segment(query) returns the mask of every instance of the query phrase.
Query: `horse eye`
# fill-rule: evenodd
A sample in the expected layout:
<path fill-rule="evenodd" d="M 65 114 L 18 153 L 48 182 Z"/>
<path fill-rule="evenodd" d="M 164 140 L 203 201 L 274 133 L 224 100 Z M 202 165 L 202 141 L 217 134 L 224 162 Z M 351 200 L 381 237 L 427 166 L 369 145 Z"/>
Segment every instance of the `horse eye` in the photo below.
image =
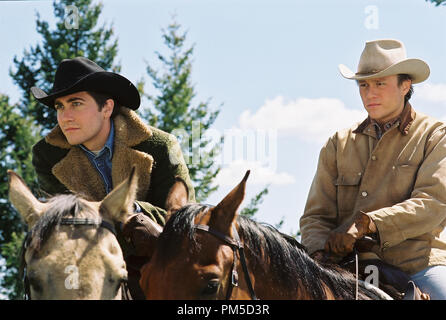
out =
<path fill-rule="evenodd" d="M 203 289 L 202 294 L 205 295 L 212 295 L 216 293 L 217 292 L 220 285 L 220 284 L 219 280 L 210 280 L 207 284 L 207 286 Z"/>

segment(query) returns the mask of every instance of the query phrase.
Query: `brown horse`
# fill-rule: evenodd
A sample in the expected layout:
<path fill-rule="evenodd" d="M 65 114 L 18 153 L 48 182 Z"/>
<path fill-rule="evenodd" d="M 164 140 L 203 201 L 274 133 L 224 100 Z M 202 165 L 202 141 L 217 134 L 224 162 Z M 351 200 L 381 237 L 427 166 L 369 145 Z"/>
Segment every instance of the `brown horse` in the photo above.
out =
<path fill-rule="evenodd" d="M 29 231 L 24 247 L 22 258 L 26 266 L 25 277 L 25 289 L 29 298 L 36 299 L 56 299 L 60 300 L 71 299 L 121 299 L 122 293 L 121 284 L 127 280 L 127 271 L 122 252 L 116 237 L 114 223 L 126 221 L 131 211 L 135 197 L 136 189 L 136 175 L 133 170 L 131 176 L 120 184 L 101 202 L 89 202 L 75 195 L 58 195 L 44 203 L 37 200 L 19 176 L 13 172 L 9 170 L 9 193 L 11 201 L 28 225 Z"/>
<path fill-rule="evenodd" d="M 303 247 L 293 238 L 282 233 L 271 227 L 263 225 L 242 216 L 238 216 L 236 212 L 244 197 L 248 171 L 241 183 L 236 187 L 215 207 L 199 204 L 186 204 L 187 194 L 184 190 L 184 185 L 178 184 L 176 190 L 172 190 L 167 201 L 169 208 L 181 208 L 170 216 L 163 231 L 154 246 L 152 258 L 141 270 L 140 284 L 147 299 L 327 299 L 386 299 L 391 298 L 378 289 L 367 290 L 362 284 L 358 286 L 353 275 L 334 266 L 330 267 L 318 264 L 308 256 Z"/>

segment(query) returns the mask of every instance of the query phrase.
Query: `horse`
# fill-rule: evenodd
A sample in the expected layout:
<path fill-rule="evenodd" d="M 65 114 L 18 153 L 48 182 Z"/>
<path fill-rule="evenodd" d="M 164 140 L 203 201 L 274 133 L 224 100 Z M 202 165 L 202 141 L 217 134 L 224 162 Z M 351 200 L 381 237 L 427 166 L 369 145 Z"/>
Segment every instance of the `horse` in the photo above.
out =
<path fill-rule="evenodd" d="M 237 214 L 237 210 L 244 198 L 246 182 L 249 175 L 248 170 L 242 181 L 216 206 L 192 203 L 187 203 L 187 193 L 184 184 L 178 184 L 168 195 L 169 216 L 162 232 L 153 244 L 150 261 L 141 268 L 140 285 L 147 299 L 194 300 L 234 299 L 238 300 L 253 299 L 279 299 L 283 300 L 296 299 L 338 299 L 342 300 L 353 299 L 392 299 L 386 293 L 372 286 L 356 280 L 354 275 L 334 265 L 323 265 L 313 260 L 298 241 L 268 225 L 259 223 Z"/>
<path fill-rule="evenodd" d="M 120 299 L 125 294 L 123 288 L 128 276 L 122 251 L 116 236 L 115 223 L 122 223 L 127 220 L 131 212 L 136 193 L 136 174 L 134 168 L 129 177 L 118 185 L 101 202 L 94 202 L 88 201 L 75 194 L 65 194 L 54 196 L 46 202 L 39 201 L 32 193 L 20 176 L 12 171 L 8 171 L 9 185 L 9 197 L 12 203 L 28 226 L 29 231 L 22 249 L 22 265 L 24 269 L 26 298 L 40 300 L 97 299 Z"/>

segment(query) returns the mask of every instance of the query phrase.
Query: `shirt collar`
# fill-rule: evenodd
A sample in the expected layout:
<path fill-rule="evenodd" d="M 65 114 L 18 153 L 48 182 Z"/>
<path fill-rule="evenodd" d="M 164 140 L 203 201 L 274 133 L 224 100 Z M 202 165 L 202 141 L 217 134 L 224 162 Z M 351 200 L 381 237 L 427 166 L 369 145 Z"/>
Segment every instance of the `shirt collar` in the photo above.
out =
<path fill-rule="evenodd" d="M 397 118 L 390 121 L 387 123 L 395 124 L 399 119 L 399 124 L 398 126 L 399 130 L 403 135 L 407 135 L 412 124 L 415 118 L 416 114 L 409 102 L 407 102 L 402 112 Z M 352 133 L 363 133 L 368 126 L 374 123 L 372 119 L 369 117 L 363 121 Z"/>
<path fill-rule="evenodd" d="M 110 124 L 111 123 L 109 135 L 105 144 L 103 148 L 99 151 L 98 155 L 100 155 L 106 150 L 110 151 L 109 152 L 108 157 L 111 161 L 113 155 L 114 135 L 114 124 L 112 120 L 110 120 Z M 87 148 L 81 144 L 79 146 L 85 151 L 95 157 L 97 156 Z"/>

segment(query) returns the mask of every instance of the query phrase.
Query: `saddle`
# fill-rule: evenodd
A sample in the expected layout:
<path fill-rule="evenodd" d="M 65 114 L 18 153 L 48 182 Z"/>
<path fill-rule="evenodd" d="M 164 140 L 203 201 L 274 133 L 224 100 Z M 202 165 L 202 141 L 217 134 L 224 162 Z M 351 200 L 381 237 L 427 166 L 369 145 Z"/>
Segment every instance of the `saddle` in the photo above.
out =
<path fill-rule="evenodd" d="M 122 234 L 124 238 L 130 246 L 131 254 L 125 254 L 125 260 L 128 273 L 128 277 L 127 288 L 125 288 L 124 296 L 125 300 L 144 300 L 145 298 L 144 294 L 139 284 L 141 267 L 149 261 L 157 238 L 162 231 L 162 229 L 148 217 L 142 213 L 136 213 L 122 226 Z"/>
<path fill-rule="evenodd" d="M 377 255 L 370 251 L 371 247 L 376 244 L 375 240 L 369 237 L 365 237 L 355 243 L 355 247 L 353 252 L 342 259 L 338 264 L 343 268 L 354 274 L 356 273 L 356 254 L 361 257 L 358 262 L 358 278 L 366 282 L 371 273 L 370 270 L 378 270 L 378 287 L 396 300 L 430 300 L 430 296 L 420 290 L 405 272 L 395 266 L 391 265 L 380 259 Z"/>

